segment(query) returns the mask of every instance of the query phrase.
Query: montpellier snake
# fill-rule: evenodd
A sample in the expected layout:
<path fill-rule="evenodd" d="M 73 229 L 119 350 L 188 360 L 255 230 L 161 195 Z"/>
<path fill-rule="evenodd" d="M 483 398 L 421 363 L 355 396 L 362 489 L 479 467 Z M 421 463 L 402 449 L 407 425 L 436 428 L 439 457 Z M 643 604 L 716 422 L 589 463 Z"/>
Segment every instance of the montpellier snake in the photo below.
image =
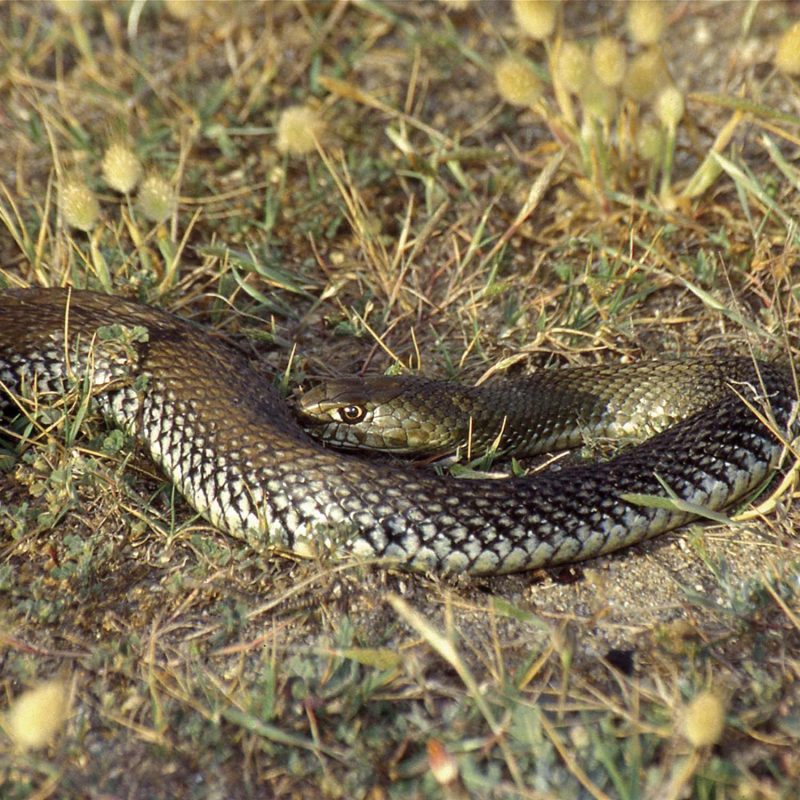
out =
<path fill-rule="evenodd" d="M 307 436 L 267 377 L 255 370 L 238 350 L 194 325 L 156 309 L 104 295 L 55 289 L 0 290 L 0 406 L 7 417 L 19 412 L 34 417 L 40 404 L 70 393 L 90 392 L 107 418 L 137 438 L 190 503 L 214 525 L 259 547 L 275 547 L 306 555 L 318 552 L 382 559 L 407 569 L 496 574 L 584 559 L 638 542 L 680 525 L 695 516 L 689 504 L 718 510 L 752 491 L 779 462 L 793 411 L 795 392 L 790 369 L 737 357 L 693 359 L 671 363 L 559 370 L 531 379 L 520 395 L 501 383 L 499 393 L 543 410 L 542 421 L 518 424 L 500 410 L 508 437 L 537 428 L 546 448 L 572 443 L 578 431 L 625 431 L 626 422 L 604 420 L 622 400 L 659 407 L 652 415 L 644 411 L 645 425 L 660 427 L 673 413 L 659 408 L 673 394 L 689 417 L 607 461 L 548 470 L 526 478 L 459 480 L 428 475 L 410 466 L 379 463 L 332 450 Z M 678 502 L 648 502 L 648 498 L 670 496 Z M 496 390 L 487 403 L 496 410 L 500 401 Z"/>

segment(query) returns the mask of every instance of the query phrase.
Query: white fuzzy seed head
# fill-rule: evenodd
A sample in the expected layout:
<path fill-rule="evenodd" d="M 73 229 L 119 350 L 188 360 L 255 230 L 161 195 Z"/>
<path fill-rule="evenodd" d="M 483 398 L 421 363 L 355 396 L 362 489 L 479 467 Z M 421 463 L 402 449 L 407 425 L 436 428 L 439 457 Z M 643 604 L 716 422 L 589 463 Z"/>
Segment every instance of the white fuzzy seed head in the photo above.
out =
<path fill-rule="evenodd" d="M 592 118 L 607 122 L 611 121 L 617 113 L 617 94 L 614 89 L 603 84 L 595 74 L 591 72 L 588 78 L 583 84 L 578 93 L 579 100 L 585 112 Z"/>
<path fill-rule="evenodd" d="M 669 130 L 674 130 L 677 126 L 684 114 L 684 98 L 680 91 L 674 86 L 668 86 L 657 95 L 654 105 L 654 110 L 656 115 L 665 127 Z"/>
<path fill-rule="evenodd" d="M 696 748 L 710 746 L 716 744 L 720 739 L 724 730 L 726 709 L 724 701 L 717 695 L 710 691 L 706 690 L 699 693 L 686 708 L 683 721 L 683 731 L 690 744 Z"/>
<path fill-rule="evenodd" d="M 198 16 L 203 12 L 205 3 L 200 0 L 165 0 L 164 6 L 168 14 L 178 21 L 186 22 Z"/>
<path fill-rule="evenodd" d="M 168 181 L 156 174 L 151 174 L 144 179 L 140 186 L 137 198 L 137 204 L 143 215 L 150 221 L 156 223 L 162 223 L 174 213 L 177 207 L 177 199 L 174 189 Z"/>
<path fill-rule="evenodd" d="M 623 92 L 635 101 L 642 102 L 651 97 L 670 80 L 666 62 L 662 54 L 656 48 L 638 54 L 629 64 L 623 83 Z"/>
<path fill-rule="evenodd" d="M 514 17 L 521 30 L 530 37 L 537 40 L 543 40 L 549 37 L 554 31 L 557 19 L 558 3 L 553 0 L 512 0 L 512 8 Z"/>
<path fill-rule="evenodd" d="M 503 100 L 516 106 L 531 106 L 538 100 L 542 93 L 542 84 L 528 63 L 520 55 L 509 55 L 498 63 L 495 68 L 495 79 L 498 91 Z"/>
<path fill-rule="evenodd" d="M 660 39 L 666 24 L 666 16 L 663 4 L 657 0 L 631 0 L 628 7 L 627 20 L 627 27 L 632 40 L 641 45 L 650 45 L 655 43 Z"/>
<path fill-rule="evenodd" d="M 51 0 L 51 3 L 58 12 L 71 19 L 75 20 L 79 18 L 83 12 L 84 8 L 84 4 L 83 0 Z"/>
<path fill-rule="evenodd" d="M 69 713 L 71 697 L 69 686 L 59 679 L 43 683 L 23 693 L 12 704 L 6 716 L 5 726 L 14 743 L 22 750 L 36 749 L 44 747 L 50 743 L 62 727 Z"/>
<path fill-rule="evenodd" d="M 565 89 L 571 93 L 575 94 L 579 93 L 583 85 L 590 77 L 592 72 L 590 59 L 586 52 L 576 41 L 564 41 L 561 46 L 558 56 L 556 66 L 558 77 Z"/>
<path fill-rule="evenodd" d="M 781 71 L 790 75 L 796 75 L 800 74 L 800 21 L 798 21 L 783 33 L 779 41 L 774 59 L 775 66 Z"/>
<path fill-rule="evenodd" d="M 112 143 L 105 152 L 102 163 L 103 176 L 107 184 L 114 190 L 124 194 L 128 194 L 137 186 L 142 174 L 142 165 L 135 153 L 128 147 L 121 143 Z"/>
<path fill-rule="evenodd" d="M 293 155 L 301 155 L 312 152 L 316 149 L 316 143 L 324 137 L 326 126 L 324 121 L 315 110 L 307 106 L 293 106 L 284 110 L 279 118 L 277 128 L 277 148 L 281 153 Z"/>
<path fill-rule="evenodd" d="M 627 60 L 624 46 L 620 41 L 612 37 L 601 37 L 595 43 L 592 53 L 592 65 L 597 76 L 604 85 L 611 87 L 619 86 L 624 78 Z"/>
<path fill-rule="evenodd" d="M 100 207 L 97 199 L 92 191 L 82 180 L 75 178 L 67 178 L 62 185 L 59 194 L 59 202 L 65 222 L 71 227 L 83 231 L 90 231 L 97 224 L 100 214 Z"/>
<path fill-rule="evenodd" d="M 639 154 L 645 161 L 653 162 L 661 160 L 665 138 L 663 128 L 651 123 L 644 123 L 638 131 L 636 135 L 636 147 Z"/>

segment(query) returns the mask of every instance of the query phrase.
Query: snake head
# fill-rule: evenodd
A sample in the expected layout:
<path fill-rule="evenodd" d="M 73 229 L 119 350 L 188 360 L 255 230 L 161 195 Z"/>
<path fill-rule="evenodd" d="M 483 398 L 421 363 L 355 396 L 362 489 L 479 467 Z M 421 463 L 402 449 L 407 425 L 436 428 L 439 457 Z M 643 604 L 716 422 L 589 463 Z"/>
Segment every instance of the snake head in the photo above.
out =
<path fill-rule="evenodd" d="M 452 414 L 442 409 L 443 414 L 438 414 L 435 399 L 435 389 L 440 383 L 416 376 L 381 376 L 366 378 L 343 378 L 330 380 L 318 385 L 299 398 L 296 411 L 301 423 L 309 434 L 339 448 L 373 450 L 398 454 L 424 455 L 445 452 L 453 448 Z"/>

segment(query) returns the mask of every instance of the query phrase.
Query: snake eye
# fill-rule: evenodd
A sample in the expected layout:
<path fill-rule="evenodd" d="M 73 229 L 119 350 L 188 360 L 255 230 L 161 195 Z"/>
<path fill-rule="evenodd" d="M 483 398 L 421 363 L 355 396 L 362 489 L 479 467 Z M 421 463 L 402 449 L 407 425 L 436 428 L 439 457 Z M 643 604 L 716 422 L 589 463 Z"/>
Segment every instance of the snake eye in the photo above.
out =
<path fill-rule="evenodd" d="M 341 422 L 351 424 L 356 423 L 363 419 L 366 413 L 366 409 L 363 407 L 355 405 L 348 405 L 337 410 L 338 417 Z"/>

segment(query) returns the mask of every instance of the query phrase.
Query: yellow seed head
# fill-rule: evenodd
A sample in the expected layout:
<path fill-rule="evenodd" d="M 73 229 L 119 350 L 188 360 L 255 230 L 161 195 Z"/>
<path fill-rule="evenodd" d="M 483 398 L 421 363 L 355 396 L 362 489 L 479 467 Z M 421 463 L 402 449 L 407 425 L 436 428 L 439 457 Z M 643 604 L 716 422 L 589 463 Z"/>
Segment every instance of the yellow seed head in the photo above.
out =
<path fill-rule="evenodd" d="M 591 65 L 589 57 L 584 50 L 578 43 L 571 41 L 564 41 L 561 46 L 558 56 L 556 67 L 558 77 L 565 89 L 574 94 L 580 92 L 581 88 L 591 75 Z"/>
<path fill-rule="evenodd" d="M 684 734 L 692 746 L 696 748 L 713 745 L 719 741 L 724 729 L 726 708 L 722 698 L 710 691 L 706 690 L 699 693 L 686 709 L 683 722 Z"/>
<path fill-rule="evenodd" d="M 597 76 L 604 85 L 611 87 L 619 86 L 624 78 L 627 60 L 624 46 L 620 41 L 612 37 L 602 37 L 596 41 L 592 53 L 592 65 Z"/>
<path fill-rule="evenodd" d="M 89 187 L 80 179 L 68 178 L 63 183 L 60 193 L 60 205 L 65 222 L 71 227 L 83 231 L 89 231 L 96 225 L 100 214 L 100 207 L 96 197 Z"/>
<path fill-rule="evenodd" d="M 495 78 L 498 91 L 503 100 L 514 105 L 523 106 L 531 106 L 538 100 L 542 93 L 542 84 L 530 66 L 524 58 L 518 55 L 509 55 L 498 63 L 495 69 Z"/>
<path fill-rule="evenodd" d="M 582 85 L 578 93 L 578 97 L 585 112 L 591 117 L 604 121 L 612 121 L 617 111 L 617 95 L 614 89 L 603 84 L 596 75 L 590 72 L 588 79 Z"/>
<path fill-rule="evenodd" d="M 558 4 L 555 0 L 512 0 L 512 8 L 515 20 L 522 31 L 536 40 L 544 40 L 552 34 L 557 20 Z"/>
<path fill-rule="evenodd" d="M 684 114 L 684 100 L 683 96 L 679 90 L 673 86 L 668 86 L 660 92 L 656 98 L 654 105 L 654 110 L 656 115 L 665 127 L 669 130 L 674 130 L 677 126 Z"/>
<path fill-rule="evenodd" d="M 638 131 L 636 137 L 636 145 L 639 155 L 647 162 L 661 161 L 664 144 L 664 135 L 663 128 L 649 123 L 644 123 Z"/>
<path fill-rule="evenodd" d="M 775 66 L 784 73 L 791 75 L 795 75 L 800 74 L 800 21 L 797 22 L 784 32 L 779 41 L 774 59 Z"/>
<path fill-rule="evenodd" d="M 124 194 L 130 193 L 137 186 L 142 174 L 142 165 L 135 153 L 128 147 L 121 143 L 112 143 L 107 149 L 103 157 L 102 166 L 103 175 L 107 184 L 113 189 Z"/>
<path fill-rule="evenodd" d="M 592 744 L 592 739 L 585 725 L 581 724 L 574 724 L 568 731 L 569 737 L 573 746 L 578 749 L 584 749 L 588 747 Z"/>
<path fill-rule="evenodd" d="M 663 4 L 658 0 L 631 0 L 628 7 L 627 18 L 627 27 L 632 40 L 641 45 L 650 45 L 656 43 L 660 38 L 666 24 L 666 17 Z"/>
<path fill-rule="evenodd" d="M 51 0 L 52 4 L 58 12 L 71 19 L 76 19 L 80 17 L 83 11 L 83 0 Z"/>
<path fill-rule="evenodd" d="M 315 110 L 306 106 L 293 106 L 284 110 L 279 119 L 277 127 L 277 149 L 283 154 L 300 155 L 315 151 L 317 141 L 321 141 L 325 133 L 326 126 L 324 121 Z"/>
<path fill-rule="evenodd" d="M 632 60 L 629 66 L 623 82 L 623 89 L 626 95 L 639 102 L 646 100 L 652 96 L 670 80 L 666 63 L 662 54 L 656 49 L 641 52 Z"/>
<path fill-rule="evenodd" d="M 204 9 L 204 3 L 199 0 L 165 0 L 164 6 L 168 14 L 177 20 L 185 22 L 198 16 Z"/>
<path fill-rule="evenodd" d="M 52 680 L 25 692 L 12 703 L 6 718 L 6 727 L 9 734 L 19 748 L 23 750 L 41 748 L 50 743 L 63 725 L 69 713 L 70 701 L 70 691 L 68 686 L 60 680 Z"/>
<path fill-rule="evenodd" d="M 151 174 L 142 181 L 138 194 L 138 206 L 145 218 L 154 223 L 162 223 L 174 213 L 177 207 L 177 198 L 174 190 L 170 183 L 157 174 Z"/>

